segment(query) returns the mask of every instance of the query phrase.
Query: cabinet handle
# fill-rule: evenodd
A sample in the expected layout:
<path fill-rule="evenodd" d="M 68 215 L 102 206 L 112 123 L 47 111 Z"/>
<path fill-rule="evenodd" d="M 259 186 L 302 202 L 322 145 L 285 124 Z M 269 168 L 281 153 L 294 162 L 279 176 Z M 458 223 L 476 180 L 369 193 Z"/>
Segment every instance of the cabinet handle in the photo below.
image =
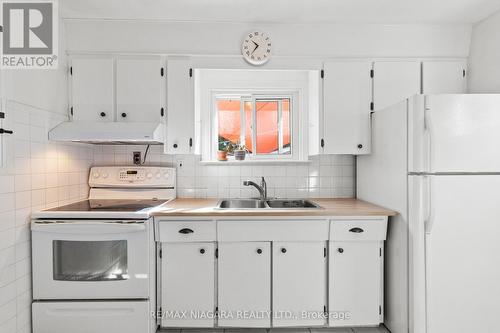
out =
<path fill-rule="evenodd" d="M 203 248 L 202 248 L 198 251 L 202 254 L 206 253 L 205 252 L 205 249 Z"/>
<path fill-rule="evenodd" d="M 174 145 L 173 143 L 173 148 L 177 148 L 178 146 L 179 145 L 175 143 Z"/>
<path fill-rule="evenodd" d="M 258 248 L 260 249 L 257 249 L 257 252 L 256 250 L 257 254 L 262 254 L 262 249 Z"/>
<path fill-rule="evenodd" d="M 281 252 L 284 253 L 288 252 L 287 251 L 286 248 L 281 248 Z"/>
<path fill-rule="evenodd" d="M 192 147 L 193 145 L 193 140 L 191 137 L 189 140 L 189 147 Z"/>
<path fill-rule="evenodd" d="M 363 145 L 362 144 L 358 144 L 357 147 L 358 149 L 362 149 L 363 147 Z"/>
<path fill-rule="evenodd" d="M 349 232 L 356 233 L 363 233 L 364 231 L 363 229 L 358 227 L 354 227 L 353 229 L 352 227 L 349 231 Z"/>
<path fill-rule="evenodd" d="M 1 128 L 0 129 L 0 134 L 13 134 L 13 131 L 12 130 L 8 130 Z"/>
<path fill-rule="evenodd" d="M 127 117 L 127 114 L 125 113 L 121 113 L 121 115 L 123 118 Z"/>
<path fill-rule="evenodd" d="M 340 253 L 343 253 L 344 251 L 344 249 L 342 248 L 338 248 L 338 250 L 336 250 Z"/>
<path fill-rule="evenodd" d="M 184 229 L 179 230 L 179 233 L 184 234 L 189 234 L 195 232 L 191 229 L 187 228 L 182 228 Z"/>
<path fill-rule="evenodd" d="M 106 113 L 105 112 L 101 112 L 100 115 L 101 117 L 105 117 L 106 115 Z"/>

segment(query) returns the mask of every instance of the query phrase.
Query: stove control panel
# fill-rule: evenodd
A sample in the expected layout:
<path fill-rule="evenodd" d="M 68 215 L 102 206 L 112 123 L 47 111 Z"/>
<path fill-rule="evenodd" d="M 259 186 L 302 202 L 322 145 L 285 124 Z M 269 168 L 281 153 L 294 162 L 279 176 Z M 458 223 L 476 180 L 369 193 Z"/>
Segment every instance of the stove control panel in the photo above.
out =
<path fill-rule="evenodd" d="M 142 167 L 130 166 L 123 166 L 119 167 L 94 167 L 90 169 L 89 182 L 90 187 L 120 187 L 159 188 L 174 188 L 176 176 L 174 168 L 160 167 L 154 167 L 146 166 Z"/>

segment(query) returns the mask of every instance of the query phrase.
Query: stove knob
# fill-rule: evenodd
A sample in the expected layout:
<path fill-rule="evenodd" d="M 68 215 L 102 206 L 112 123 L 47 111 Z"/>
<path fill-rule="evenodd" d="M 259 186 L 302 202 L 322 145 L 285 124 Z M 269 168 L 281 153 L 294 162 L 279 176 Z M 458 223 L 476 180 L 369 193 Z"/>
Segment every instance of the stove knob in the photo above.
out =
<path fill-rule="evenodd" d="M 157 172 L 159 173 L 156 173 L 156 178 L 160 179 L 159 178 L 161 177 L 161 173 Z"/>
<path fill-rule="evenodd" d="M 153 177 L 152 173 L 147 173 L 146 177 L 149 179 L 151 179 Z"/>
<path fill-rule="evenodd" d="M 99 178 L 99 176 L 100 176 L 98 172 L 94 172 L 93 174 L 93 178 Z"/>
<path fill-rule="evenodd" d="M 165 173 L 164 176 L 165 178 L 169 178 L 169 173 Z"/>
<path fill-rule="evenodd" d="M 108 176 L 108 174 L 107 173 L 103 173 L 102 176 L 103 178 L 107 178 Z"/>

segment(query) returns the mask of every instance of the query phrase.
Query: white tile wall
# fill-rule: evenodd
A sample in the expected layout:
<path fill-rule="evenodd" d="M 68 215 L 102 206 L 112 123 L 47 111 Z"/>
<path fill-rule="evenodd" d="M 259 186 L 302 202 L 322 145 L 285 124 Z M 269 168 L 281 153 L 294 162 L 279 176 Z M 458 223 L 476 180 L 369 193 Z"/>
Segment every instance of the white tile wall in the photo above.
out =
<path fill-rule="evenodd" d="M 56 144 L 47 141 L 48 128 L 65 119 L 66 117 L 16 103 L 10 102 L 6 108 L 6 116 L 9 122 L 3 125 L 13 127 L 14 134 L 8 137 L 5 147 L 7 151 L 6 167 L 0 168 L 0 333 L 31 332 L 31 258 L 29 219 L 32 211 L 51 206 L 55 206 L 78 200 L 88 195 L 87 176 L 89 167 L 93 161 L 93 149 L 86 145 Z"/>
<path fill-rule="evenodd" d="M 195 197 L 199 198 L 212 197 L 253 197 L 258 195 L 257 189 L 242 186 L 243 181 L 249 179 L 258 182 L 261 176 L 265 176 L 268 186 L 268 196 L 300 198 L 317 197 L 355 197 L 355 157 L 348 155 L 326 155 L 314 157 L 307 163 L 302 163 L 267 165 L 203 165 L 200 161 L 200 157 L 192 155 L 166 155 L 162 153 L 164 146 L 151 146 L 145 165 L 152 165 L 173 166 L 177 168 L 177 197 Z M 132 165 L 132 152 L 137 151 L 145 152 L 145 146 L 94 146 L 94 165 Z"/>

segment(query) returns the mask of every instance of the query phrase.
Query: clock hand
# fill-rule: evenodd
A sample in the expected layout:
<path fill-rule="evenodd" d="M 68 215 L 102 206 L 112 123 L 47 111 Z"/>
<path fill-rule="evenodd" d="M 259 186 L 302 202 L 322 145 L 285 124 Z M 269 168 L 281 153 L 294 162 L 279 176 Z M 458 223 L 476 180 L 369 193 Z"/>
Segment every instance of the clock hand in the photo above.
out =
<path fill-rule="evenodd" d="M 255 44 L 255 47 L 252 52 L 252 55 L 254 53 L 259 46 L 260 45 L 255 42 L 256 41 L 251 41 Z"/>

